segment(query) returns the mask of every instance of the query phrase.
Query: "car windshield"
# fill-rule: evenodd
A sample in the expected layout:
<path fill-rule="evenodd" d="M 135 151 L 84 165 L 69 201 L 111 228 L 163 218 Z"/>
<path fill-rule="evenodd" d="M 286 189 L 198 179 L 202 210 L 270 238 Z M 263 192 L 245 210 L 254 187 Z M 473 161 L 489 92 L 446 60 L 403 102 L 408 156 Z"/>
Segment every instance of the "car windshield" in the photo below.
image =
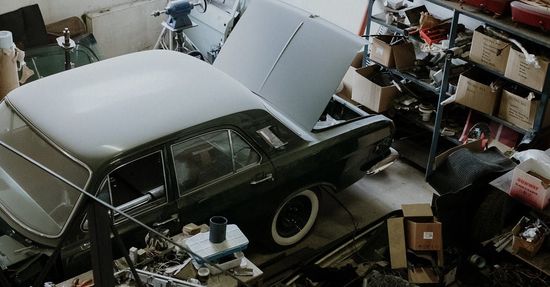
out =
<path fill-rule="evenodd" d="M 4 220 L 10 221 L 20 225 L 27 230 L 43 236 L 52 238 L 60 235 L 69 219 L 80 196 L 80 192 L 42 169 L 30 161 L 1 145 L 0 150 L 0 206 L 2 210 L 0 214 Z M 90 174 L 86 168 L 74 161 L 47 142 L 35 132 L 3 102 L 0 105 L 0 141 L 61 176 L 78 187 L 85 188 Z"/>

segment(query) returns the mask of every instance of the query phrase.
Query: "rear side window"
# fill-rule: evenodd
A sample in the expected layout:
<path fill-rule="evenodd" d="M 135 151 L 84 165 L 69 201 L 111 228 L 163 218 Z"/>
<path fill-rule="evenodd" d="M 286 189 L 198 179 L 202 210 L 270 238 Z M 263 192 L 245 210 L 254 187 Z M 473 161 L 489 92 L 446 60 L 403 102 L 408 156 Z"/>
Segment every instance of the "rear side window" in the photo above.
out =
<path fill-rule="evenodd" d="M 237 172 L 259 163 L 261 159 L 259 153 L 254 150 L 242 137 L 233 131 L 229 130 L 222 130 L 205 134 L 176 144 L 172 146 L 172 152 L 178 187 L 180 195 L 186 192 Z"/>

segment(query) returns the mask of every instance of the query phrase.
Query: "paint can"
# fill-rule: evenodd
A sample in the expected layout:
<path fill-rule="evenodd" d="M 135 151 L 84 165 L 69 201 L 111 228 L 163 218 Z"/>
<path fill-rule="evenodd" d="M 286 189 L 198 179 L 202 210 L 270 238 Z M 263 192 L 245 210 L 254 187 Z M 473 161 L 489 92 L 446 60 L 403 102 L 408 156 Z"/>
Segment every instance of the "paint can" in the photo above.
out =
<path fill-rule="evenodd" d="M 198 279 L 202 284 L 206 284 L 208 281 L 208 277 L 209 279 L 210 272 L 209 268 L 205 267 L 199 267 L 197 271 Z"/>
<path fill-rule="evenodd" d="M 220 243 L 226 240 L 226 230 L 227 222 L 228 222 L 226 218 L 222 216 L 214 216 L 210 218 L 209 231 L 209 238 L 210 242 L 215 243 Z"/>

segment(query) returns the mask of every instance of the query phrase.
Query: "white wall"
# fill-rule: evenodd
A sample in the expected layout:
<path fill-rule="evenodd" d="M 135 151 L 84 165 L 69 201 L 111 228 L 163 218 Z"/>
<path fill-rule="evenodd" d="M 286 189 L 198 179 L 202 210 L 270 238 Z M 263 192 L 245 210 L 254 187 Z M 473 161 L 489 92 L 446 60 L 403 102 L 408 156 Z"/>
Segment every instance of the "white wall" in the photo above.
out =
<path fill-rule="evenodd" d="M 46 24 L 53 22 L 72 16 L 76 16 L 80 17 L 84 13 L 118 5 L 124 3 L 133 2 L 133 0 L 0 0 L 0 14 L 8 12 L 30 4 L 38 3 L 42 12 Z M 283 0 L 289 3 L 318 15 L 354 33 L 357 33 L 367 5 L 368 0 Z M 377 0 L 379 5 L 382 1 Z"/>
<path fill-rule="evenodd" d="M 118 5 L 123 3 L 134 2 L 131 0 L 0 0 L 0 14 L 6 13 L 28 5 L 38 3 L 42 12 L 43 17 L 46 24 L 50 23 L 72 16 L 82 16 L 84 13 Z"/>
<path fill-rule="evenodd" d="M 30 4 L 38 3 L 41 9 L 45 22 L 50 23 L 72 16 L 80 16 L 86 12 L 93 11 L 135 1 L 133 0 L 0 0 L 0 14 L 8 12 Z M 368 1 L 369 0 L 282 0 L 284 1 L 311 12 L 320 16 L 354 33 L 358 32 Z M 375 14 L 381 11 L 382 0 L 376 0 L 375 7 Z M 434 9 L 437 14 L 443 14 L 450 15 L 447 11 L 441 13 L 441 9 Z M 423 0 L 414 1 L 418 3 L 424 2 Z M 435 8 L 431 5 L 430 8 Z"/>

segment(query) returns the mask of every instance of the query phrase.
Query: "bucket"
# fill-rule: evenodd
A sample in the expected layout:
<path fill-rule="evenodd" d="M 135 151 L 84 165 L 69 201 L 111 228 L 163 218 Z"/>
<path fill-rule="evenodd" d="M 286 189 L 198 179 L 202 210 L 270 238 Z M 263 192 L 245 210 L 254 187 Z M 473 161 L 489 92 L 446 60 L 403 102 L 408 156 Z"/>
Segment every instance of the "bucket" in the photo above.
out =
<path fill-rule="evenodd" d="M 214 216 L 210 218 L 210 225 L 209 223 L 210 231 L 209 238 L 210 242 L 215 243 L 220 243 L 226 240 L 226 230 L 227 220 L 225 217 L 221 216 Z"/>
<path fill-rule="evenodd" d="M 12 33 L 8 31 L 0 31 L 0 100 L 4 98 L 10 91 L 18 87 L 19 87 L 19 83 L 16 58 L 17 58 L 15 47 L 13 42 Z"/>

